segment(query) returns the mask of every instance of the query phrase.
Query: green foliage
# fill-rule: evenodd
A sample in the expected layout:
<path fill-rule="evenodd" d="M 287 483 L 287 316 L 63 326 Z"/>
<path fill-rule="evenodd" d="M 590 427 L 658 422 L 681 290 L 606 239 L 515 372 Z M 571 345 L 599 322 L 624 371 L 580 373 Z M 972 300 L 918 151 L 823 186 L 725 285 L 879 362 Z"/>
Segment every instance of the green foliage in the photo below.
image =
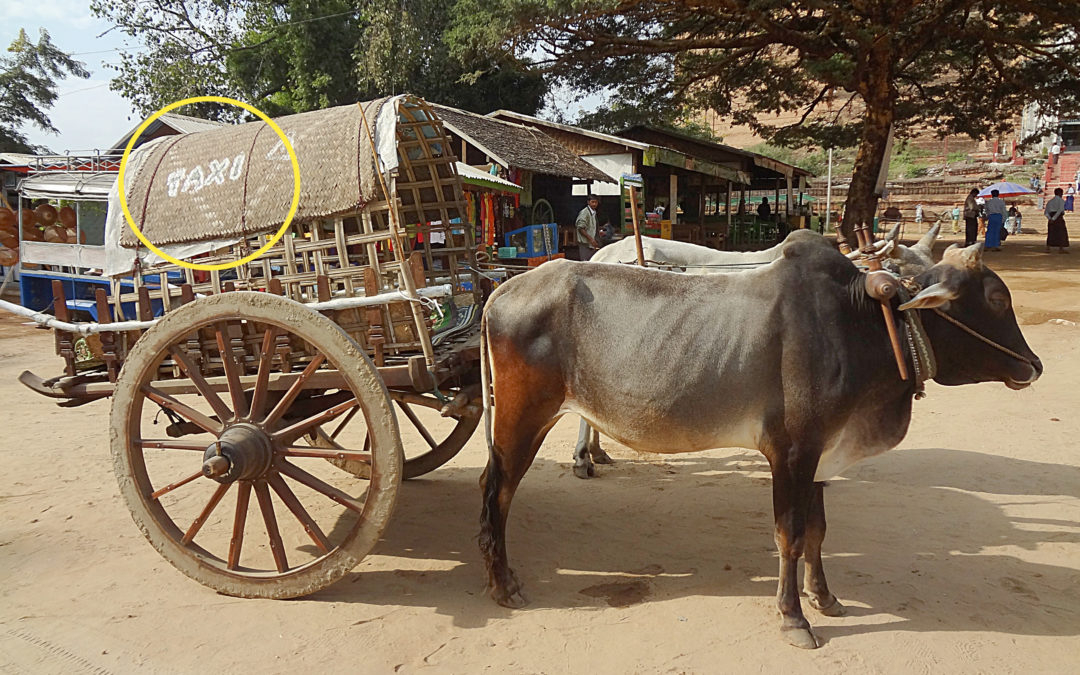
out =
<path fill-rule="evenodd" d="M 760 143 L 745 149 L 751 152 L 757 153 L 810 171 L 816 176 L 823 178 L 827 175 L 828 165 L 828 153 L 824 149 L 792 148 L 765 143 Z M 834 151 L 833 164 L 833 177 L 843 175 L 840 165 L 843 164 L 849 173 L 851 168 L 854 153 Z"/>
<path fill-rule="evenodd" d="M 531 114 L 539 108 L 548 88 L 542 74 L 526 71 L 523 60 L 501 53 L 452 53 L 446 40 L 453 5 L 439 0 L 156 0 L 152 4 L 135 0 L 92 0 L 91 9 L 146 47 L 142 52 L 123 53 L 112 87 L 146 114 L 174 101 L 197 95 L 223 95 L 249 102 L 272 115 L 306 111 L 399 93 L 411 92 L 437 102 L 485 113 L 500 107 Z M 228 108 L 207 103 L 187 112 L 215 119 L 227 119 L 239 113 Z"/>
<path fill-rule="evenodd" d="M 20 29 L 18 36 L 7 49 L 9 55 L 0 57 L 0 152 L 48 152 L 47 148 L 33 145 L 19 129 L 28 122 L 47 132 L 58 133 L 45 112 L 57 100 L 56 81 L 70 75 L 84 79 L 90 76 L 82 63 L 75 60 L 52 44 L 49 34 L 45 29 L 40 29 L 37 44 L 30 41 L 25 30 Z"/>
<path fill-rule="evenodd" d="M 1048 117 L 1080 113 L 1080 19 L 1075 0 L 836 0 L 832 1 L 726 0 L 715 2 L 684 0 L 456 0 L 458 26 L 452 35 L 456 49 L 501 49 L 510 54 L 528 54 L 566 85 L 584 91 L 608 92 L 624 107 L 652 113 L 689 108 L 712 110 L 750 128 L 775 145 L 791 147 L 858 147 L 845 209 L 845 231 L 873 216 L 877 200 L 876 185 L 891 130 L 898 141 L 915 128 L 932 128 L 938 133 L 985 138 L 1011 130 L 1015 111 L 1034 101 Z M 778 114 L 795 119 L 790 125 L 770 126 Z M 897 171 L 913 168 L 902 160 Z"/>

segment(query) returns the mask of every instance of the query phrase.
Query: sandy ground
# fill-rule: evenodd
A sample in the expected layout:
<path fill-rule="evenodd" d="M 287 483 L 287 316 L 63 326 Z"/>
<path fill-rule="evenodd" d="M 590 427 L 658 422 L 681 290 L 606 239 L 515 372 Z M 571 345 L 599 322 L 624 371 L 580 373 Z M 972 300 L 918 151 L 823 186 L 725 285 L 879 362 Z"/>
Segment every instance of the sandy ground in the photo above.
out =
<path fill-rule="evenodd" d="M 825 646 L 811 653 L 781 644 L 774 600 L 777 566 L 773 541 L 767 464 L 755 452 L 731 449 L 666 457 L 646 456 L 608 442 L 618 462 L 589 483 L 572 477 L 569 460 L 578 420 L 566 418 L 554 428 L 516 499 L 507 542 L 532 604 L 519 612 L 500 608 L 487 597 L 475 538 L 480 501 L 476 482 L 486 457 L 480 432 L 450 465 L 403 486 L 387 536 L 349 577 L 322 592 L 294 601 L 243 600 L 218 595 L 179 574 L 144 541 L 118 494 L 107 443 L 108 401 L 64 410 L 24 389 L 14 379 L 23 368 L 49 376 L 61 370 L 48 333 L 0 319 L 0 394 L 6 467 L 0 488 L 0 670 L 4 672 L 509 672 L 862 672 L 875 673 L 1076 672 L 1080 667 L 1080 444 L 1080 326 L 1051 322 L 1058 318 L 1080 323 L 1080 253 L 1044 255 L 1037 235 L 1020 235 L 988 259 L 1009 283 L 1026 337 L 1046 366 L 1037 385 L 1016 393 L 997 383 L 948 389 L 931 383 L 901 448 L 853 467 L 827 487 L 826 567 L 832 588 L 851 610 L 848 617 L 828 618 L 806 609 Z"/>

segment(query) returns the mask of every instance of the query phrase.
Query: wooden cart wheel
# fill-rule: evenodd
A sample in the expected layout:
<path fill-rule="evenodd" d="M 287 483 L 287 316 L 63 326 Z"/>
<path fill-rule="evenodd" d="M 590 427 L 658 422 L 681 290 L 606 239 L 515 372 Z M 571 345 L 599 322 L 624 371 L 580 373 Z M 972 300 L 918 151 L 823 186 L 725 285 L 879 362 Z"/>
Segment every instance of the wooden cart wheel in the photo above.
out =
<path fill-rule="evenodd" d="M 230 292 L 197 300 L 172 312 L 140 337 L 129 353 L 118 380 L 111 409 L 111 445 L 121 493 L 146 539 L 172 564 L 189 577 L 224 594 L 245 597 L 292 598 L 320 590 L 345 575 L 370 551 L 387 525 L 400 483 L 403 459 L 398 429 L 387 391 L 366 354 L 333 321 L 290 300 L 265 293 Z M 318 450 L 297 442 L 311 429 L 355 410 L 354 424 L 365 423 L 367 447 Z M 327 457 L 368 463 L 371 480 L 360 481 L 327 465 Z M 172 421 L 155 428 L 161 415 Z"/>
<path fill-rule="evenodd" d="M 390 395 L 404 419 L 399 425 L 405 453 L 403 479 L 412 479 L 433 471 L 450 461 L 463 447 L 472 435 L 482 417 L 479 409 L 444 419 L 439 412 L 444 404 L 433 396 L 390 390 Z M 367 443 L 366 439 L 357 441 L 357 434 L 367 432 L 363 429 L 352 428 L 350 418 L 321 427 L 308 438 L 313 446 L 330 449 L 340 449 L 342 442 L 349 447 Z M 369 478 L 371 468 L 367 463 L 340 459 L 330 459 L 332 464 L 360 478 Z"/>
<path fill-rule="evenodd" d="M 536 199 L 532 207 L 530 220 L 532 225 L 555 223 L 554 210 L 551 204 L 545 199 Z"/>

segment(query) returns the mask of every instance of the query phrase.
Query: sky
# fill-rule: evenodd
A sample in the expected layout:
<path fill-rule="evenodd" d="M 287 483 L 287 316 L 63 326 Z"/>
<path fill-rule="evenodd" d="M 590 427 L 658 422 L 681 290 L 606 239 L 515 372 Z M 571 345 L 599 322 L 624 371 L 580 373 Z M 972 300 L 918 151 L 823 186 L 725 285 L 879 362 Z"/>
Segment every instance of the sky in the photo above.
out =
<path fill-rule="evenodd" d="M 108 23 L 93 16 L 89 9 L 89 0 L 4 0 L 4 21 L 0 26 L 0 40 L 4 49 L 16 38 L 19 28 L 24 28 L 32 41 L 37 42 L 39 27 L 48 30 L 54 45 L 83 62 L 92 75 L 89 79 L 70 78 L 58 82 L 59 99 L 47 113 L 60 135 L 50 134 L 30 125 L 23 129 L 32 142 L 44 145 L 59 153 L 77 153 L 108 148 L 142 121 L 125 99 L 109 89 L 108 84 L 114 73 L 103 66 L 119 60 L 117 49 L 124 45 L 123 36 L 114 31 L 102 37 L 97 37 L 111 27 Z"/>

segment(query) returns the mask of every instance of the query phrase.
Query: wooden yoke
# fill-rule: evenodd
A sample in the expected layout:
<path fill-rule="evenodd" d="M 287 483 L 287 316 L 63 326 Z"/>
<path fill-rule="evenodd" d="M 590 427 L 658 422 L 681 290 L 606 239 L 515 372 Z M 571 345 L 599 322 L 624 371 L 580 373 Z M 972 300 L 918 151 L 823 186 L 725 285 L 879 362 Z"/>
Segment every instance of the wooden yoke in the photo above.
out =
<path fill-rule="evenodd" d="M 897 294 L 898 286 L 893 275 L 883 270 L 880 259 L 881 255 L 874 245 L 873 237 L 868 226 L 864 223 L 854 228 L 861 259 L 865 263 L 868 270 L 866 274 L 865 287 L 868 295 L 880 302 L 890 341 L 901 379 L 907 381 L 908 375 L 898 331 L 893 319 L 889 302 Z M 837 227 L 837 235 L 842 251 L 846 246 L 846 241 Z"/>

